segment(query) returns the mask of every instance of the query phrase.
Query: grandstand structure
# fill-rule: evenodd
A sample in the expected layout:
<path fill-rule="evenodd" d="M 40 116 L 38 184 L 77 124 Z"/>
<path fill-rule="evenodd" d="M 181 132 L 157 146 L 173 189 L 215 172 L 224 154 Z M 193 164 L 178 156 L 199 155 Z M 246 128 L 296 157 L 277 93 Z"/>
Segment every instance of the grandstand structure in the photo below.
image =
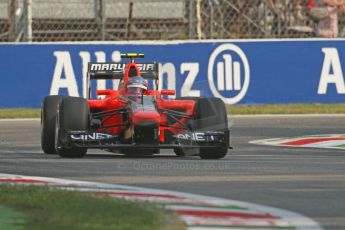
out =
<path fill-rule="evenodd" d="M 0 42 L 41 41 L 107 41 L 130 40 L 164 40 L 207 39 L 268 38 L 286 38 L 313 37 L 313 23 L 308 19 L 306 9 L 303 9 L 302 16 L 297 17 L 293 4 L 293 0 L 278 0 L 281 11 L 280 17 L 275 18 L 268 6 L 267 0 L 252 0 L 248 1 L 242 0 L 0 0 Z"/>

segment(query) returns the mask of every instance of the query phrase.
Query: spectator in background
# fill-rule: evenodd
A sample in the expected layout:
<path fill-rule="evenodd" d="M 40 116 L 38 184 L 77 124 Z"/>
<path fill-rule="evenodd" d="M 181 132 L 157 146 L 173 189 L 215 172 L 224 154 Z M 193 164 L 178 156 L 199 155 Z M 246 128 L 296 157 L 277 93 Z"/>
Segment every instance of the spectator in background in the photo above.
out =
<path fill-rule="evenodd" d="M 272 34 L 279 35 L 281 34 L 281 32 L 283 25 L 284 20 L 283 7 L 282 2 L 286 3 L 286 0 L 267 0 L 270 8 L 273 14 L 272 29 L 271 27 Z M 286 5 L 285 3 L 284 5 Z"/>
<path fill-rule="evenodd" d="M 314 0 L 308 0 L 307 5 L 307 7 L 309 10 L 313 8 L 314 6 L 315 8 L 315 4 Z"/>
<path fill-rule="evenodd" d="M 326 18 L 319 21 L 316 26 L 316 34 L 318 37 L 329 38 L 334 38 L 338 36 L 338 12 L 345 12 L 345 1 L 343 0 L 315 0 L 316 6 L 321 7 L 327 7 L 328 13 L 329 13 L 327 17 Z"/>
<path fill-rule="evenodd" d="M 309 26 L 313 24 L 312 23 L 310 17 L 310 10 L 315 7 L 315 3 L 314 0 L 308 0 L 307 5 L 306 3 L 307 11 L 307 15 L 306 15 L 308 19 L 307 25 Z"/>
<path fill-rule="evenodd" d="M 285 10 L 289 10 L 289 6 L 291 2 L 292 3 L 296 11 L 295 15 L 296 15 L 297 20 L 294 22 L 299 21 L 305 21 L 305 15 L 302 14 L 302 8 L 303 10 L 306 6 L 311 7 L 312 7 L 313 3 L 314 0 L 267 0 L 274 17 L 272 23 L 272 34 L 280 35 L 281 31 L 282 33 L 284 29 L 287 29 L 285 27 L 289 26 L 289 21 L 284 19 L 289 19 L 289 12 L 285 12 Z M 312 30 L 311 27 L 310 30 Z"/>
<path fill-rule="evenodd" d="M 301 21 L 305 21 L 305 25 L 310 27 L 313 24 L 310 17 L 310 10 L 315 7 L 315 3 L 314 0 L 294 0 L 294 3 L 296 11 L 296 15 L 297 19 Z M 305 15 L 303 12 L 305 8 L 306 10 Z"/>
<path fill-rule="evenodd" d="M 249 15 L 249 11 L 253 5 L 254 1 L 255 0 L 247 1 L 241 0 L 237 0 L 236 5 L 238 7 L 238 11 L 236 17 L 237 18 L 236 21 L 235 26 L 236 24 L 236 30 L 235 30 L 238 35 L 239 38 L 245 38 L 248 30 L 249 28 L 246 23 L 247 23 L 247 21 L 245 17 Z M 258 2 L 257 0 L 255 1 Z"/>

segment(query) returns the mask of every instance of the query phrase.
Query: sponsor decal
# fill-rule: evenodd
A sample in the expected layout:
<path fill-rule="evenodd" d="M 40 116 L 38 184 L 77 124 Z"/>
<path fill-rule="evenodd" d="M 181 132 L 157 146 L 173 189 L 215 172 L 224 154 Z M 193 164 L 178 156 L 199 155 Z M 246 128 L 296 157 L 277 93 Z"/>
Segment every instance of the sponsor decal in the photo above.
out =
<path fill-rule="evenodd" d="M 180 134 L 176 135 L 176 138 L 179 139 L 183 140 L 200 141 L 213 141 L 215 140 L 215 136 L 213 134 L 201 132 L 194 132 L 192 133 L 188 133 Z"/>
<path fill-rule="evenodd" d="M 337 94 L 345 94 L 345 85 L 342 67 L 339 55 L 337 48 L 327 47 L 329 48 L 323 48 L 322 51 L 324 54 L 324 58 L 321 72 L 319 84 L 317 93 L 320 95 L 324 95 L 328 93 L 328 88 L 333 85 L 335 87 Z"/>
<path fill-rule="evenodd" d="M 125 70 L 126 64 L 127 63 L 91 63 L 90 66 L 90 70 L 91 72 L 96 71 L 105 71 L 118 72 L 122 72 Z M 137 63 L 138 69 L 141 71 L 154 71 L 155 67 L 153 63 Z"/>
<path fill-rule="evenodd" d="M 233 44 L 224 44 L 217 47 L 213 52 L 210 57 L 208 65 L 208 79 L 210 88 L 214 96 L 222 99 L 225 103 L 230 104 L 235 104 L 242 100 L 243 97 L 245 96 L 249 86 L 250 78 L 250 69 L 248 60 L 244 52 L 237 46 Z"/>
<path fill-rule="evenodd" d="M 81 133 L 71 134 L 70 136 L 72 140 L 92 141 L 99 140 L 110 139 L 114 137 L 114 136 L 109 134 L 101 133 L 93 132 L 95 133 Z"/>
<path fill-rule="evenodd" d="M 91 63 L 90 66 L 90 71 L 107 71 L 122 72 L 124 71 L 126 64 L 122 63 L 114 63 L 116 64 L 110 63 Z"/>

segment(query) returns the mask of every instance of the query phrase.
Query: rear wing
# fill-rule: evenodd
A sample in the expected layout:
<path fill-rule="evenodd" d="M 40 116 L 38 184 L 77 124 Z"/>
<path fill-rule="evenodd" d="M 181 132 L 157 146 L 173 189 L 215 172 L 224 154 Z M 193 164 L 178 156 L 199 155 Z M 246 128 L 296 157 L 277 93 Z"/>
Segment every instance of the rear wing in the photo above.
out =
<path fill-rule="evenodd" d="M 124 77 L 125 70 L 128 63 L 89 63 L 88 66 L 88 76 L 90 80 L 105 79 L 123 79 Z M 158 63 L 154 62 L 149 62 L 151 63 L 136 63 L 137 66 L 141 73 L 141 76 L 146 79 L 158 80 Z"/>
<path fill-rule="evenodd" d="M 88 90 L 87 99 L 91 99 L 91 80 L 105 80 L 120 79 L 120 80 L 124 79 L 127 65 L 132 65 L 130 68 L 128 73 L 129 77 L 137 76 L 137 71 L 133 65 L 133 63 L 88 63 L 87 80 L 87 86 Z M 158 86 L 159 73 L 158 68 L 158 63 L 154 62 L 148 63 L 134 63 L 140 71 L 141 75 L 144 79 L 150 79 L 156 81 L 156 89 Z"/>

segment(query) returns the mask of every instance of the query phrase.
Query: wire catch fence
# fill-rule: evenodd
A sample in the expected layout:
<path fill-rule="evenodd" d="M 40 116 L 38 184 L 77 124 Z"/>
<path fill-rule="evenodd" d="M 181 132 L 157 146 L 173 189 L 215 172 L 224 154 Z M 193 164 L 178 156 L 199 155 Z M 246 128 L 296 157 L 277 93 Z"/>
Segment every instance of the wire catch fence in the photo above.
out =
<path fill-rule="evenodd" d="M 314 29 L 315 23 L 309 19 L 308 10 L 304 0 L 300 0 L 297 6 L 295 0 L 275 0 L 275 11 L 272 10 L 267 0 L 0 0 L 0 42 L 41 41 L 105 41 L 128 40 L 173 40 L 196 39 L 277 38 L 292 38 L 311 37 L 315 36 Z M 341 29 L 345 19 L 340 15 L 339 24 Z M 339 36 L 344 37 L 344 32 L 340 30 Z"/>

